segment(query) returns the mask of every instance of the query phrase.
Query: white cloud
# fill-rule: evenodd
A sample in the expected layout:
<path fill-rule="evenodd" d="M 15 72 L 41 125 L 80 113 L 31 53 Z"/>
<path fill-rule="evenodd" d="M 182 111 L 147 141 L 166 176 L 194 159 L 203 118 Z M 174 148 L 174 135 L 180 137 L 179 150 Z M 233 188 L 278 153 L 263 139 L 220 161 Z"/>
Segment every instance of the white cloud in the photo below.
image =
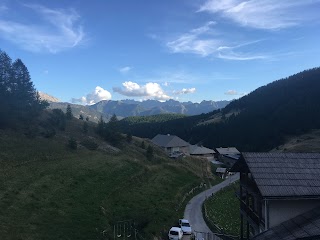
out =
<path fill-rule="evenodd" d="M 22 48 L 29 51 L 36 52 L 47 51 L 45 52 L 56 53 L 66 49 L 75 47 L 84 41 L 84 33 L 81 24 L 78 23 L 80 17 L 76 11 L 72 9 L 52 9 L 39 5 L 26 5 L 28 4 L 22 6 L 30 10 L 30 12 L 36 20 L 31 24 L 23 22 L 19 22 L 13 19 L 0 19 L 0 37 L 19 45 Z"/>
<path fill-rule="evenodd" d="M 174 91 L 173 93 L 178 95 L 185 94 L 194 93 L 196 90 L 196 88 L 188 88 L 190 89 L 183 88 L 182 90 L 178 91 Z"/>
<path fill-rule="evenodd" d="M 169 84 L 166 80 L 162 85 L 166 87 L 170 86 L 169 85 Z"/>
<path fill-rule="evenodd" d="M 212 56 L 217 58 L 221 58 L 229 60 L 239 60 L 237 61 L 264 59 L 269 57 L 261 54 L 244 53 L 240 51 L 243 47 L 261 42 L 261 40 L 252 41 L 246 42 L 233 46 L 227 46 L 228 44 L 226 40 L 215 38 L 213 40 L 212 27 L 216 22 L 208 22 L 203 26 L 192 30 L 185 34 L 183 34 L 175 40 L 171 41 L 167 43 L 167 47 L 174 53 L 191 53 L 199 55 L 203 57 Z"/>
<path fill-rule="evenodd" d="M 132 67 L 128 66 L 126 66 L 121 68 L 120 67 L 119 72 L 124 74 L 130 71 L 131 69 L 132 71 Z"/>
<path fill-rule="evenodd" d="M 229 60 L 235 60 L 242 61 L 249 60 L 266 59 L 270 57 L 266 55 L 259 55 L 244 53 L 238 53 L 233 50 L 237 48 L 238 47 L 220 47 L 219 50 L 219 52 L 217 56 L 219 58 Z"/>
<path fill-rule="evenodd" d="M 241 96 L 246 94 L 244 93 L 240 93 L 235 90 L 227 90 L 229 91 L 225 92 L 225 95 L 240 95 Z"/>
<path fill-rule="evenodd" d="M 239 0 L 208 0 L 200 7 L 199 12 L 204 11 L 220 15 L 235 22 L 240 25 L 260 29 L 269 29 L 269 30 L 286 28 L 298 25 L 307 20 L 311 19 L 309 15 L 303 14 L 309 12 L 302 9 L 304 6 L 315 7 L 319 0 L 254 0 L 247 1 Z"/>
<path fill-rule="evenodd" d="M 219 40 L 210 38 L 206 35 L 212 34 L 212 27 L 216 23 L 211 21 L 205 24 L 205 25 L 195 29 L 193 29 L 187 33 L 183 34 L 176 39 L 167 43 L 167 47 L 174 53 L 192 53 L 200 55 L 205 57 L 215 52 L 222 42 Z"/>
<path fill-rule="evenodd" d="M 99 86 L 97 86 L 93 92 L 86 95 L 78 99 L 74 98 L 72 100 L 73 103 L 79 103 L 89 105 L 91 105 L 103 100 L 110 100 L 112 96 L 111 97 L 111 93 Z"/>
<path fill-rule="evenodd" d="M 162 89 L 158 83 L 149 82 L 144 85 L 140 85 L 134 82 L 129 81 L 122 83 L 123 87 L 122 88 L 116 87 L 113 88 L 113 91 L 121 94 L 125 96 L 138 97 L 146 97 L 159 100 L 166 100 L 171 98 L 162 90 Z"/>

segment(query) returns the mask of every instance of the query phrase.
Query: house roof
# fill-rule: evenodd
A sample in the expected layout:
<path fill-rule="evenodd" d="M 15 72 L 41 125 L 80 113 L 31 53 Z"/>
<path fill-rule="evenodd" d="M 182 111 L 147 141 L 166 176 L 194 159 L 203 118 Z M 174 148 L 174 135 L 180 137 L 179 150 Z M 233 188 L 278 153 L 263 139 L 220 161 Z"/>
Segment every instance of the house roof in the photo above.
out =
<path fill-rule="evenodd" d="M 254 237 L 253 240 L 280 240 L 284 239 L 288 240 L 303 239 L 320 239 L 320 207 L 311 210 L 298 216 L 288 220 Z"/>
<path fill-rule="evenodd" d="M 194 145 L 190 145 L 189 148 L 189 154 L 193 155 L 197 155 L 214 154 L 215 152 L 215 151 L 211 149 L 201 146 Z"/>
<path fill-rule="evenodd" d="M 216 171 L 216 173 L 225 173 L 227 169 L 225 168 L 217 168 Z"/>
<path fill-rule="evenodd" d="M 186 142 L 180 138 L 174 135 L 165 135 L 157 134 L 152 140 L 153 143 L 159 146 L 164 147 L 184 147 L 189 146 L 189 143 Z"/>
<path fill-rule="evenodd" d="M 216 148 L 216 149 L 219 154 L 226 155 L 240 155 L 240 152 L 234 147 L 225 147 L 227 148 L 219 147 L 221 148 Z"/>
<path fill-rule="evenodd" d="M 247 171 L 251 172 L 253 178 L 261 194 L 265 198 L 286 198 L 291 197 L 320 198 L 320 153 L 243 153 L 242 158 L 237 162 L 235 164 L 231 170 L 232 171 L 246 172 Z"/>

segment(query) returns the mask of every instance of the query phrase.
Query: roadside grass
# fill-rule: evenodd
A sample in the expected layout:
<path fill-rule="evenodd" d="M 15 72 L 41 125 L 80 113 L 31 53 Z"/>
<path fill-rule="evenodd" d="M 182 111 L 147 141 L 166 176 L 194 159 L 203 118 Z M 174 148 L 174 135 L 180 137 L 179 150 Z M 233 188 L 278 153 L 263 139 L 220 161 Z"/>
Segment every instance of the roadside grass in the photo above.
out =
<path fill-rule="evenodd" d="M 235 192 L 239 187 L 239 182 L 237 182 L 221 190 L 206 200 L 204 204 L 207 211 L 209 221 L 210 221 L 217 225 L 221 229 L 223 229 L 223 233 L 236 236 L 239 236 L 240 232 L 240 203 L 235 194 Z"/>
<path fill-rule="evenodd" d="M 197 168 L 193 162 L 189 164 L 187 159 L 182 162 L 174 162 L 156 150 L 154 160 L 150 162 L 146 160 L 145 149 L 138 148 L 140 139 L 134 139 L 133 143 L 124 145 L 118 153 L 102 151 L 91 151 L 84 148 L 73 151 L 66 149 L 67 137 L 60 134 L 51 139 L 37 137 L 30 139 L 21 134 L 8 131 L 0 131 L 0 233 L 1 239 L 88 239 L 111 239 L 113 235 L 113 225 L 118 221 L 133 219 L 136 227 L 146 239 L 151 239 L 152 234 L 158 236 L 172 226 L 181 215 L 181 211 L 175 211 L 175 207 L 185 192 L 200 184 L 201 178 L 195 174 Z M 104 229 L 108 236 L 103 237 L 101 233 Z M 76 138 L 81 138 L 80 134 L 75 134 Z"/>

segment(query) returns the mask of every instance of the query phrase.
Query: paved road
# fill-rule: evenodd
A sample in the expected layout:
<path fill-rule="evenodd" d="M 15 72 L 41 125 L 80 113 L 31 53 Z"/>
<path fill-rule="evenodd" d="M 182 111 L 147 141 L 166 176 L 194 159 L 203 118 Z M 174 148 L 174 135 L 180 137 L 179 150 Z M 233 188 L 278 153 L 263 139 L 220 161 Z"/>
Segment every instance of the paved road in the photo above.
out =
<path fill-rule="evenodd" d="M 239 179 L 239 174 L 237 173 L 224 181 L 199 194 L 192 198 L 188 204 L 187 205 L 184 214 L 184 218 L 189 220 L 193 230 L 199 231 L 202 232 L 211 232 L 211 231 L 206 224 L 203 218 L 202 211 L 202 205 L 206 198 L 215 193 L 221 189 L 227 186 L 231 183 L 234 182 Z M 188 238 L 182 238 L 185 239 L 190 239 Z"/>

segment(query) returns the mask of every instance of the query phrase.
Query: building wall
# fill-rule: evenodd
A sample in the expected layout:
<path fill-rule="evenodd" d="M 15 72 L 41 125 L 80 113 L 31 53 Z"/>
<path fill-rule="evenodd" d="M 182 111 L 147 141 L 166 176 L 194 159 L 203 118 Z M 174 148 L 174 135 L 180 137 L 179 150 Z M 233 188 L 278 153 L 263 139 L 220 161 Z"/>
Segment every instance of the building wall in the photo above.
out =
<path fill-rule="evenodd" d="M 168 153 L 171 153 L 177 151 L 181 151 L 179 152 L 186 153 L 187 155 L 188 151 L 188 147 L 168 147 L 163 149 Z"/>
<path fill-rule="evenodd" d="M 269 228 L 270 228 L 283 222 L 298 215 L 310 210 L 320 205 L 320 199 L 316 199 L 318 200 L 269 200 Z"/>

